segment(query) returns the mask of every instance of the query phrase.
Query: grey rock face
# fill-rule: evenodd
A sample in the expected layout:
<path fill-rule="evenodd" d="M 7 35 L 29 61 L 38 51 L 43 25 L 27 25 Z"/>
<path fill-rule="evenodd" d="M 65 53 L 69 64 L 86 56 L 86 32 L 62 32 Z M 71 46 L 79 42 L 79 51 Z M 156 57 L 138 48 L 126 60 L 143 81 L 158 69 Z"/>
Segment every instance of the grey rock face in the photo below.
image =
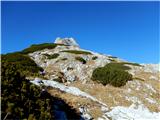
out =
<path fill-rule="evenodd" d="M 55 43 L 60 44 L 62 44 L 72 46 L 80 46 L 77 44 L 75 39 L 71 37 L 72 38 L 62 38 L 58 37 L 57 39 L 56 37 Z"/>

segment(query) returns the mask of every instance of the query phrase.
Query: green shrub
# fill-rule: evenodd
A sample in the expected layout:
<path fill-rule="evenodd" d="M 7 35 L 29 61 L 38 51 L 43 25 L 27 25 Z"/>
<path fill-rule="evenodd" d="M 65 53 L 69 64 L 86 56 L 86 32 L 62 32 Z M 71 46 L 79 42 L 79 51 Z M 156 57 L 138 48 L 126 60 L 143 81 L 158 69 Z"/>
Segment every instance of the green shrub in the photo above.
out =
<path fill-rule="evenodd" d="M 86 60 L 81 57 L 75 57 L 75 59 L 79 61 L 83 64 L 86 64 Z"/>
<path fill-rule="evenodd" d="M 57 45 L 58 44 L 50 43 L 45 43 L 41 44 L 34 44 L 32 45 L 28 48 L 24 49 L 21 53 L 25 54 L 32 53 L 36 51 L 42 50 L 47 48 L 48 49 L 54 49 Z"/>
<path fill-rule="evenodd" d="M 91 58 L 93 59 L 91 60 L 95 60 L 99 57 L 95 56 Z"/>
<path fill-rule="evenodd" d="M 23 77 L 17 70 L 13 64 L 8 66 L 6 66 L 3 64 L 2 63 L 1 80 L 1 100 L 2 104 L 1 109 L 1 116 L 3 119 L 6 115 L 6 119 L 31 119 L 31 117 L 38 120 L 39 119 L 43 119 L 44 117 L 49 119 L 53 119 L 53 113 L 52 115 L 53 110 L 52 106 L 53 102 L 53 97 L 48 94 L 45 95 L 46 99 L 42 98 L 41 93 L 41 89 L 37 86 L 30 83 L 29 80 L 26 80 L 24 75 Z M 42 108 L 44 108 L 44 110 L 42 111 Z M 42 112 L 45 113 L 43 115 Z"/>
<path fill-rule="evenodd" d="M 132 75 L 130 74 L 126 71 L 124 71 L 129 69 L 131 68 L 127 67 L 122 64 L 116 63 L 111 63 L 107 64 L 105 67 L 101 67 L 94 70 L 92 74 L 92 80 L 96 81 L 103 84 L 103 85 L 110 84 L 116 87 L 124 86 L 126 83 L 128 81 L 132 79 Z"/>
<path fill-rule="evenodd" d="M 4 66 L 8 67 L 8 69 L 13 65 L 17 70 L 18 71 L 22 74 L 28 76 L 40 76 L 39 72 L 44 70 L 42 69 L 44 68 L 42 68 L 38 66 L 37 65 L 28 55 L 26 55 L 18 53 L 9 53 L 11 54 L 2 55 L 1 59 L 2 63 Z"/>
<path fill-rule="evenodd" d="M 85 51 L 72 50 L 65 50 L 60 52 L 66 52 L 76 54 L 86 54 L 87 55 L 92 53 Z"/>
<path fill-rule="evenodd" d="M 59 55 L 60 54 L 56 53 L 51 55 L 47 54 L 43 54 L 46 56 L 47 56 L 48 59 L 56 59 Z"/>
<path fill-rule="evenodd" d="M 3 64 L 2 63 L 1 76 L 1 118 L 4 120 L 52 120 L 56 120 L 60 118 L 58 115 L 59 118 L 56 118 L 57 114 L 56 114 L 58 110 L 63 110 L 66 114 L 67 119 L 71 120 L 75 120 L 80 119 L 80 116 L 74 108 L 70 106 L 63 100 L 57 97 L 53 96 L 52 96 L 46 91 L 42 91 L 41 89 L 43 86 L 40 87 L 33 84 L 22 75 L 18 72 L 16 67 L 12 64 L 8 64 L 7 66 Z"/>

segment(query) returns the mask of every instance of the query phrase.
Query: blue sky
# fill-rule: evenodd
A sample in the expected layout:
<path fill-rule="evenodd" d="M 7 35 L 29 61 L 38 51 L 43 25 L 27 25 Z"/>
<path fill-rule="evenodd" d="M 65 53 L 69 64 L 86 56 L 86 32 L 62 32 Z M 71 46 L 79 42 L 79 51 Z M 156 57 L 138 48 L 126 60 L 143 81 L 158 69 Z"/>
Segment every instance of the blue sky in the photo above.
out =
<path fill-rule="evenodd" d="M 54 42 L 56 37 L 72 37 L 76 39 L 81 48 L 90 50 L 119 57 L 132 62 L 147 63 L 159 63 L 159 20 L 159 2 L 2 2 L 2 24 L 2 53 L 7 53 L 22 50 L 27 47 L 33 44 L 37 43 Z"/>

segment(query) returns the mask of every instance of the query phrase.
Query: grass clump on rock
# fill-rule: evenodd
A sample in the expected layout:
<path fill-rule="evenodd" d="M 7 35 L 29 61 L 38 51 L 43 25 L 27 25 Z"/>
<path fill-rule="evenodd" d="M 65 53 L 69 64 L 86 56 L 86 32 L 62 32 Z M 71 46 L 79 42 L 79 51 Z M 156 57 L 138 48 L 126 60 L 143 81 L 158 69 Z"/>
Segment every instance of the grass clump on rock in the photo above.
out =
<path fill-rule="evenodd" d="M 124 70 L 129 70 L 130 68 L 121 63 L 110 63 L 105 66 L 103 67 L 100 67 L 94 70 L 92 74 L 92 80 L 96 81 L 103 84 L 103 85 L 107 85 L 108 84 L 112 85 L 116 87 L 120 87 L 125 85 L 127 81 L 132 80 L 132 75 L 130 74 L 126 71 Z"/>
<path fill-rule="evenodd" d="M 86 64 L 86 60 L 81 57 L 76 57 L 75 59 L 79 61 L 83 64 Z"/>
<path fill-rule="evenodd" d="M 66 52 L 76 54 L 82 54 L 91 55 L 91 53 L 86 51 L 73 50 L 65 50 L 60 52 Z"/>

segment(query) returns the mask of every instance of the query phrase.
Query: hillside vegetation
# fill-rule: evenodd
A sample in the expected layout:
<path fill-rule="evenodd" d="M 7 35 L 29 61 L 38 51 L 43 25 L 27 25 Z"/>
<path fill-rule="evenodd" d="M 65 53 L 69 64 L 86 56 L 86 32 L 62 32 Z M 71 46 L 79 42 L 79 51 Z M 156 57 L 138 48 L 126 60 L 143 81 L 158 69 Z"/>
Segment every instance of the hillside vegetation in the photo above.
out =
<path fill-rule="evenodd" d="M 32 53 L 36 51 L 42 50 L 45 49 L 53 49 L 59 44 L 48 43 L 45 43 L 41 44 L 34 44 L 32 45 L 28 48 L 24 49 L 21 53 L 25 54 Z"/>
<path fill-rule="evenodd" d="M 86 64 L 86 60 L 84 58 L 80 57 L 75 57 L 75 59 L 79 61 L 83 64 Z"/>
<path fill-rule="evenodd" d="M 37 65 L 28 55 L 24 55 L 20 53 L 9 53 L 11 54 L 2 55 L 1 57 L 1 61 L 3 65 L 7 67 L 8 65 L 8 67 L 10 66 L 14 66 L 18 72 L 19 72 L 23 75 L 30 76 L 40 76 L 39 72 L 44 70 L 42 69 L 44 68 L 42 68 L 38 66 Z"/>
<path fill-rule="evenodd" d="M 26 77 L 19 73 L 16 68 L 13 64 L 5 63 L 6 64 L 2 64 L 1 83 L 1 103 L 2 101 L 1 110 L 1 118 L 4 119 L 8 120 L 12 119 L 13 120 L 20 120 L 24 119 L 31 120 L 51 120 L 60 119 L 60 117 L 58 113 L 58 111 L 63 111 L 67 119 L 80 119 L 80 116 L 75 109 L 70 106 L 63 100 L 57 97 L 52 96 L 46 91 L 48 90 L 42 91 L 43 86 L 40 87 L 33 84 L 29 82 L 30 81 L 24 78 Z"/>
<path fill-rule="evenodd" d="M 46 56 L 47 56 L 48 59 L 56 59 L 59 55 L 60 54 L 56 53 L 51 55 L 47 54 L 43 54 Z"/>
<path fill-rule="evenodd" d="M 127 66 L 123 66 L 125 65 L 122 63 L 110 63 L 105 66 L 103 67 L 100 67 L 94 70 L 92 76 L 92 80 L 96 81 L 103 84 L 104 85 L 108 84 L 112 85 L 116 87 L 120 87 L 125 85 L 127 81 L 132 80 L 132 75 L 130 74 L 126 71 L 124 70 L 128 70 L 131 69 Z"/>
<path fill-rule="evenodd" d="M 2 118 L 11 119 L 26 119 L 33 120 L 38 119 L 36 120 L 49 119 L 53 119 L 53 113 L 52 115 L 53 110 L 52 109 L 52 105 L 51 105 L 53 101 L 52 97 L 49 94 L 45 93 L 44 93 L 42 97 L 41 93 L 41 89 L 38 87 L 32 84 L 27 80 L 26 81 L 25 76 L 21 75 L 20 72 L 17 71 L 17 69 L 14 64 L 9 64 L 8 62 L 4 64 L 2 64 L 1 85 L 2 89 L 1 94 L 1 103 L 2 101 L 1 116 Z"/>

